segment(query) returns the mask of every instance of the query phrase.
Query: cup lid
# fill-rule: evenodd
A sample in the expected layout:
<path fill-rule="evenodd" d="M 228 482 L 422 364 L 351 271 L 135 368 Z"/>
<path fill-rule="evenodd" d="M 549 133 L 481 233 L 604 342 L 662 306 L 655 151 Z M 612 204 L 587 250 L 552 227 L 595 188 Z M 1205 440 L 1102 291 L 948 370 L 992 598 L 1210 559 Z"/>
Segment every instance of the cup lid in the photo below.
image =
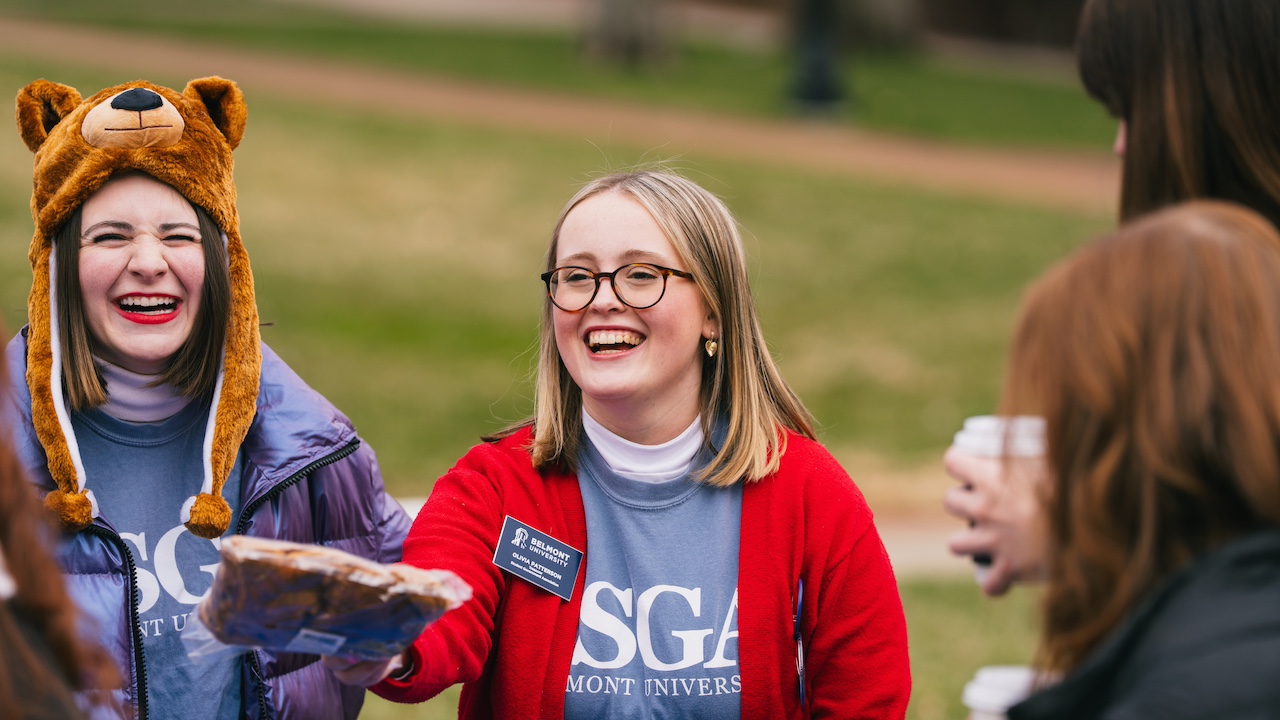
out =
<path fill-rule="evenodd" d="M 1046 452 L 1045 431 L 1045 422 L 1043 418 L 1034 416 L 1017 416 L 1007 417 L 987 415 L 967 418 L 961 430 L 955 434 L 953 442 L 956 447 L 973 454 L 995 457 L 1007 455 L 1025 457 L 1042 455 Z"/>
<path fill-rule="evenodd" d="M 1031 694 L 1036 675 L 1032 668 L 1025 666 L 988 666 L 978 670 L 973 679 L 965 685 L 962 696 L 962 702 L 968 709 L 992 713 L 1003 713 L 1013 706 L 1025 699 Z"/>

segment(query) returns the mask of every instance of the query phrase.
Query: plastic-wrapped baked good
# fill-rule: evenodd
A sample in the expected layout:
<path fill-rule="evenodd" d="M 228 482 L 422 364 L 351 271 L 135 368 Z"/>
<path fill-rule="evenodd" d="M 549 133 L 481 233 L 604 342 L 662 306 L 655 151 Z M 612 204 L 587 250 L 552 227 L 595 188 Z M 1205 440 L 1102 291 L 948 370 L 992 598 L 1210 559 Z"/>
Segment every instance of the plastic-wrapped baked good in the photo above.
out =
<path fill-rule="evenodd" d="M 198 608 L 199 619 L 218 640 L 228 645 L 340 656 L 366 660 L 386 658 L 398 654 L 411 644 L 428 624 L 472 597 L 470 587 L 449 570 L 424 570 L 406 565 L 382 565 L 333 548 L 234 535 L 221 541 L 221 564 L 209 593 Z"/>

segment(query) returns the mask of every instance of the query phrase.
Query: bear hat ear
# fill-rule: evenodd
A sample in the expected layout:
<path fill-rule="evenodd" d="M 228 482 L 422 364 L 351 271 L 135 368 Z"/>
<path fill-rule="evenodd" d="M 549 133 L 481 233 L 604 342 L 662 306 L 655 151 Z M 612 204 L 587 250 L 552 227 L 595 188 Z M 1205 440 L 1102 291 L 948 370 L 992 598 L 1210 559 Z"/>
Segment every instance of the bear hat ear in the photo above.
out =
<path fill-rule="evenodd" d="M 32 152 L 36 152 L 46 140 L 50 131 L 63 119 L 67 117 L 83 100 L 75 88 L 41 79 L 31 83 L 19 91 L 16 101 L 16 119 L 20 134 L 25 143 Z"/>
<path fill-rule="evenodd" d="M 189 100 L 203 104 L 214 124 L 225 137 L 233 150 L 238 146 L 243 136 L 247 117 L 247 110 L 242 92 L 233 81 L 215 76 L 191 80 L 183 91 L 183 96 Z"/>

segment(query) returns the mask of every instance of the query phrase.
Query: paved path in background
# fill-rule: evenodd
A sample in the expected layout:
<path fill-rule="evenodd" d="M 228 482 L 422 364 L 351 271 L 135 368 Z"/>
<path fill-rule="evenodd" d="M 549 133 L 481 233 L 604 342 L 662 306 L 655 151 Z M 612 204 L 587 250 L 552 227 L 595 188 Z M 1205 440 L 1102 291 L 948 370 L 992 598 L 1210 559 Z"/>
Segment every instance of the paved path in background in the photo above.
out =
<path fill-rule="evenodd" d="M 427 22 L 444 25 L 513 28 L 533 28 L 578 31 L 595 17 L 600 4 L 597 0 L 273 0 L 277 3 L 328 7 L 349 13 L 400 20 Z M 743 8 L 693 0 L 665 4 L 669 23 L 685 37 L 699 37 L 748 48 L 777 47 L 786 29 L 780 23 L 782 13 L 760 8 Z"/>
<path fill-rule="evenodd" d="M 327 60 L 245 51 L 139 34 L 72 27 L 0 17 L 0 55 L 89 64 L 104 71 L 142 77 L 153 76 L 160 67 L 167 77 L 191 78 L 215 74 L 235 79 L 250 97 L 264 95 L 340 105 L 366 104 L 375 112 L 574 138 L 604 146 L 628 143 L 667 157 L 702 155 L 787 166 L 960 195 L 1105 214 L 1113 213 L 1118 195 L 1118 163 L 1110 156 L 969 148 L 878 134 L 845 126 L 790 120 L 759 120 L 498 87 Z"/>
<path fill-rule="evenodd" d="M 1112 213 L 1118 193 L 1118 164 L 1108 157 L 981 150 L 880 135 L 842 126 L 745 119 L 495 87 L 329 61 L 243 51 L 127 33 L 69 27 L 0 17 L 0 57 L 31 58 L 90 66 L 129 77 L 154 77 L 159 69 L 167 76 L 187 79 L 215 74 L 235 79 L 249 96 L 271 96 L 338 105 L 370 104 L 372 111 L 406 117 L 459 122 L 582 140 L 604 145 L 623 142 L 658 151 L 662 156 L 704 155 L 788 166 L 949 193 L 1079 211 Z M 945 540 L 958 526 L 935 507 L 921 509 L 919 516 L 880 516 L 877 523 L 896 570 L 903 576 L 970 573 L 969 564 L 946 553 Z M 422 500 L 404 499 L 414 513 Z"/>

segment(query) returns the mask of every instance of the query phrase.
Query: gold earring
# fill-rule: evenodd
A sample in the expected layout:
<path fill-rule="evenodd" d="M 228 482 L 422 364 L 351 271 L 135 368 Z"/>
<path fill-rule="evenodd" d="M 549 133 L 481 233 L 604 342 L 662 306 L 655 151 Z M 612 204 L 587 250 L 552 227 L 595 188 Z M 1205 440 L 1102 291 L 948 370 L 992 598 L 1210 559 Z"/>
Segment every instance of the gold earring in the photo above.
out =
<path fill-rule="evenodd" d="M 709 358 L 714 357 L 718 348 L 718 342 L 714 339 L 707 339 L 704 344 L 705 352 Z"/>

